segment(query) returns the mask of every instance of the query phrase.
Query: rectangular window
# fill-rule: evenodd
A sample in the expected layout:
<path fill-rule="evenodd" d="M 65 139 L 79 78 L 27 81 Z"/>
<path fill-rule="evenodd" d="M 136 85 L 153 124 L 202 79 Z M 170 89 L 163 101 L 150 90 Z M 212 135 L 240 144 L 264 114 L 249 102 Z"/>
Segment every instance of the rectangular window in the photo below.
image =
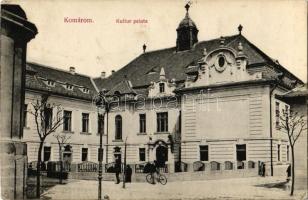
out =
<path fill-rule="evenodd" d="M 73 130 L 71 128 L 72 117 L 72 113 L 73 112 L 64 110 L 63 117 L 63 121 L 64 119 L 63 124 L 63 130 L 65 131 L 69 131 Z"/>
<path fill-rule="evenodd" d="M 102 133 L 103 135 L 104 131 L 104 129 L 103 131 L 104 127 L 104 120 L 103 115 L 99 114 L 98 115 L 98 133 Z"/>
<path fill-rule="evenodd" d="M 145 148 L 139 148 L 139 161 L 145 161 L 146 151 L 145 153 Z"/>
<path fill-rule="evenodd" d="M 100 161 L 100 157 L 102 162 L 103 160 L 103 153 L 104 149 L 102 148 L 100 152 L 100 148 L 98 148 L 98 161 Z"/>
<path fill-rule="evenodd" d="M 278 161 L 280 161 L 280 144 L 278 144 L 277 147 L 277 151 Z"/>
<path fill-rule="evenodd" d="M 276 122 L 276 129 L 279 129 L 280 125 L 280 109 L 279 104 L 280 106 L 279 102 L 276 102 L 275 106 L 275 110 Z"/>
<path fill-rule="evenodd" d="M 82 148 L 82 161 L 87 161 L 88 159 L 88 148 Z"/>
<path fill-rule="evenodd" d="M 157 132 L 168 132 L 168 114 L 167 112 L 163 112 L 161 113 L 157 113 Z"/>
<path fill-rule="evenodd" d="M 82 132 L 88 133 L 89 131 L 89 114 L 87 113 L 82 113 Z"/>
<path fill-rule="evenodd" d="M 145 133 L 146 131 L 146 115 L 144 114 L 140 114 L 139 117 L 139 126 L 140 124 L 139 131 L 141 133 Z"/>
<path fill-rule="evenodd" d="M 44 155 L 43 159 L 44 163 L 46 161 L 49 161 L 51 156 L 51 147 L 44 147 L 43 150 L 43 157 Z"/>
<path fill-rule="evenodd" d="M 24 104 L 23 118 L 23 127 L 27 127 L 27 113 L 28 105 L 26 104 Z"/>
<path fill-rule="evenodd" d="M 236 151 L 237 161 L 245 161 L 246 159 L 246 144 L 241 144 L 243 145 L 236 145 Z"/>
<path fill-rule="evenodd" d="M 208 157 L 208 145 L 203 145 L 201 146 L 200 147 L 200 161 L 208 161 L 209 160 Z"/>
<path fill-rule="evenodd" d="M 289 161 L 289 145 L 287 145 L 287 161 Z"/>
<path fill-rule="evenodd" d="M 159 91 L 160 93 L 164 93 L 165 91 L 165 83 L 159 83 Z"/>
<path fill-rule="evenodd" d="M 52 108 L 45 108 L 44 111 L 44 119 L 46 128 L 48 128 L 48 129 L 52 127 L 52 116 L 53 118 L 52 113 Z"/>

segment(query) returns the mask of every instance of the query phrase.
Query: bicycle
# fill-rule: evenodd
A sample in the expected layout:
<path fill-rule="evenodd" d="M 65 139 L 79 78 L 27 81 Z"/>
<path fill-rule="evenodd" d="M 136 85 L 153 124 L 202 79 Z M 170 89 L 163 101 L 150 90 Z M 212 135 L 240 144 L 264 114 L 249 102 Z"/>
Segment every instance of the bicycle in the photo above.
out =
<path fill-rule="evenodd" d="M 162 183 L 160 184 L 165 185 L 167 183 L 167 179 L 165 175 L 161 174 L 158 174 L 157 177 L 155 177 L 157 181 L 157 182 Z M 154 179 L 153 181 L 155 175 L 153 173 L 153 175 L 150 173 L 146 175 L 146 179 L 148 183 L 152 184 L 154 181 Z"/>

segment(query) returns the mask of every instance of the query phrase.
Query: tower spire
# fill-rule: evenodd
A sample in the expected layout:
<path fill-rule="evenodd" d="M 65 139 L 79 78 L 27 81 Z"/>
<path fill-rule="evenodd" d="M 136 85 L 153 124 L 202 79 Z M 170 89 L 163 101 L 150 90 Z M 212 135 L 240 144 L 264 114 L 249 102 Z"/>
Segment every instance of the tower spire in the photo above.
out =
<path fill-rule="evenodd" d="M 197 33 L 198 35 L 198 30 L 195 24 L 192 20 L 189 15 L 189 9 L 191 5 L 191 4 L 190 0 L 184 7 L 186 10 L 186 14 L 184 18 L 180 23 L 177 29 L 176 28 L 177 34 L 177 42 L 176 40 L 177 51 L 179 51 L 188 50 L 192 48 L 194 44 L 198 42 Z"/>
<path fill-rule="evenodd" d="M 185 6 L 186 12 L 188 13 L 190 6 L 188 2 Z"/>

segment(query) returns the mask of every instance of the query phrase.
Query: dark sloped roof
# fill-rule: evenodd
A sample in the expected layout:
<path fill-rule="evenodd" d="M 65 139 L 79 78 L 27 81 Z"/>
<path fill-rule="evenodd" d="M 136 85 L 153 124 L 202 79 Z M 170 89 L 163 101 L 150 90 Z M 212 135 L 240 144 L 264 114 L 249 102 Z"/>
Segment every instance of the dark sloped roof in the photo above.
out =
<path fill-rule="evenodd" d="M 80 98 L 88 100 L 92 100 L 92 98 L 96 93 L 96 91 L 90 77 L 80 74 L 76 73 L 72 74 L 68 71 L 66 71 L 35 63 L 27 63 L 26 84 L 26 89 L 42 91 L 50 92 L 55 94 L 69 96 L 69 97 Z M 44 82 L 44 80 L 51 80 L 55 82 L 55 86 L 53 87 L 47 86 Z M 67 84 L 72 85 L 74 89 L 70 90 L 66 89 L 65 86 Z M 81 90 L 86 87 L 89 91 L 89 93 L 85 93 Z"/>
<path fill-rule="evenodd" d="M 109 90 L 120 82 L 125 75 L 131 82 L 134 88 L 147 87 L 151 81 L 157 81 L 159 78 L 160 67 L 164 67 L 166 74 L 166 78 L 170 80 L 175 79 L 177 83 L 185 80 L 187 75 L 187 71 L 186 67 L 195 63 L 203 57 L 203 50 L 205 47 L 208 53 L 220 47 L 220 38 L 199 42 L 191 50 L 176 52 L 176 47 L 153 51 L 142 54 L 133 60 L 125 66 L 105 79 L 97 78 L 94 80 L 99 90 L 103 88 Z M 225 42 L 224 43 L 226 47 L 230 47 L 236 50 L 240 41 L 243 47 L 243 53 L 247 55 L 248 59 L 248 69 L 257 66 L 267 64 L 271 65 L 276 69 L 287 73 L 294 79 L 298 80 L 298 82 L 303 82 L 300 80 L 279 64 L 275 63 L 272 59 L 250 42 L 243 36 L 239 34 L 239 35 L 224 37 Z M 267 78 L 275 77 L 276 73 L 275 70 L 262 70 L 265 72 L 271 74 L 264 74 Z"/>
<path fill-rule="evenodd" d="M 282 95 L 279 96 L 283 98 L 288 98 L 303 97 L 308 97 L 308 92 L 307 83 L 303 85 L 302 85 L 299 87 L 297 87 L 290 91 Z"/>
<path fill-rule="evenodd" d="M 107 95 L 114 95 L 117 91 L 120 94 L 136 94 L 136 93 L 132 88 L 128 80 L 124 79 L 126 80 L 124 80 L 119 83 L 108 92 Z"/>
<path fill-rule="evenodd" d="M 184 18 L 179 24 L 178 28 L 176 29 L 179 29 L 183 27 L 196 27 L 196 25 L 193 21 L 189 16 L 188 12 L 187 12 Z"/>

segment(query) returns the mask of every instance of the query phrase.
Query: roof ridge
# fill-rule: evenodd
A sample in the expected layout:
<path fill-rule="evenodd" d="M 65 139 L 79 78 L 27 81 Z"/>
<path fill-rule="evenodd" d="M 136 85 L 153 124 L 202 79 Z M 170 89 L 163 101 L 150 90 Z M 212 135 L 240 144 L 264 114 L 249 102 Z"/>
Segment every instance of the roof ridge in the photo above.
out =
<path fill-rule="evenodd" d="M 35 62 L 31 61 L 27 61 L 26 64 L 30 64 L 35 65 L 41 67 L 48 68 L 54 70 L 63 72 L 71 74 L 68 70 L 66 70 L 55 67 L 50 66 Z M 91 76 L 84 74 L 82 74 L 75 72 L 75 75 L 83 76 L 88 78 L 92 78 Z"/>

